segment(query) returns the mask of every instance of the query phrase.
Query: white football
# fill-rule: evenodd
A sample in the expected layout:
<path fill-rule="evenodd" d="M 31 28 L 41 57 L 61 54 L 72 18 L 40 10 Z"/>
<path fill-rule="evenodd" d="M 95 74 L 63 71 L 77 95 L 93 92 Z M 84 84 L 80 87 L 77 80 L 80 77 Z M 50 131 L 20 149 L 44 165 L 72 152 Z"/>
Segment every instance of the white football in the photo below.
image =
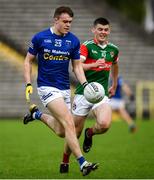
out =
<path fill-rule="evenodd" d="M 94 103 L 94 104 L 99 102 L 103 99 L 105 95 L 105 91 L 104 88 L 100 83 L 96 82 L 92 82 L 88 84 L 84 89 L 84 95 L 87 101 L 91 102 L 89 103 Z"/>

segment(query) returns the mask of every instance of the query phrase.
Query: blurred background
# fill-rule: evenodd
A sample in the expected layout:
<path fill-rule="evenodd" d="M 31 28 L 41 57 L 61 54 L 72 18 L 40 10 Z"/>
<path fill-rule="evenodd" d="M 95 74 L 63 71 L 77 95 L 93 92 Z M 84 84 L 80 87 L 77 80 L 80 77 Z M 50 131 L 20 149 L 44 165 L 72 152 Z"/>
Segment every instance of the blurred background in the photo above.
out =
<path fill-rule="evenodd" d="M 80 39 L 81 43 L 86 40 L 92 38 L 92 36 L 90 28 L 95 18 L 102 16 L 108 19 L 111 24 L 111 30 L 110 41 L 118 46 L 120 51 L 120 57 L 119 61 L 120 69 L 120 73 L 132 89 L 135 96 L 135 102 L 131 103 L 128 102 L 127 108 L 131 115 L 138 118 L 154 119 L 154 40 L 154 0 L 129 0 L 125 1 L 121 0 L 79 0 L 75 1 L 67 0 L 5 0 L 0 0 L 0 118 L 15 118 L 22 117 L 28 109 L 28 106 L 25 101 L 25 85 L 23 75 L 23 61 L 27 51 L 28 45 L 33 35 L 45 28 L 51 26 L 52 22 L 52 18 L 55 8 L 62 5 L 69 6 L 73 9 L 75 16 L 72 27 L 72 32 L 76 34 Z M 32 96 L 32 102 L 38 104 L 43 110 L 43 107 L 37 95 L 35 80 L 36 80 L 36 70 L 34 67 L 33 76 L 34 92 Z M 73 86 L 76 81 L 71 72 L 71 79 Z"/>

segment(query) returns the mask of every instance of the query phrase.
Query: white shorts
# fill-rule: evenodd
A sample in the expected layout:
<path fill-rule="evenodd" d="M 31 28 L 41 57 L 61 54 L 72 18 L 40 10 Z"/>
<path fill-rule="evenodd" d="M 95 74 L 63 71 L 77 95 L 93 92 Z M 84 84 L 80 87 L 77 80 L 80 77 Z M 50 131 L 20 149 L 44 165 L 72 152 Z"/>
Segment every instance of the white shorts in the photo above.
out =
<path fill-rule="evenodd" d="M 46 107 L 49 102 L 53 101 L 53 100 L 61 97 L 65 99 L 64 100 L 68 108 L 71 109 L 70 93 L 70 89 L 66 90 L 60 90 L 54 87 L 42 86 L 38 88 L 37 87 L 39 98 L 40 96 L 40 99 L 44 106 Z"/>
<path fill-rule="evenodd" d="M 124 100 L 115 98 L 111 98 L 110 103 L 111 106 L 113 110 L 117 110 L 121 108 L 125 107 L 125 103 Z"/>
<path fill-rule="evenodd" d="M 92 108 L 92 110 L 104 103 L 108 103 L 108 105 L 110 100 L 106 95 L 101 102 L 94 104 L 91 103 L 87 101 L 83 95 L 77 95 L 79 94 L 75 95 L 72 106 L 72 112 L 74 115 L 83 116 L 89 115 L 88 114 L 89 112 Z"/>

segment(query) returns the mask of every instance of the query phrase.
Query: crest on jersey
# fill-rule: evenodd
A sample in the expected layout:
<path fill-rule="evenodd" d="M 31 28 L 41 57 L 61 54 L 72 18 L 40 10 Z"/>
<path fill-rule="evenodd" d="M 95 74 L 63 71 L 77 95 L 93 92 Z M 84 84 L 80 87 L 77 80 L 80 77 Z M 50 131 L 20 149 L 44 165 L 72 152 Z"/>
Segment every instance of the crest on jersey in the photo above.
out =
<path fill-rule="evenodd" d="M 71 46 L 71 41 L 70 40 L 66 40 L 65 43 L 66 46 Z"/>
<path fill-rule="evenodd" d="M 113 59 L 114 56 L 114 52 L 112 51 L 110 53 L 110 55 Z"/>
<path fill-rule="evenodd" d="M 62 45 L 62 40 L 60 39 L 55 39 L 55 46 L 57 47 L 61 47 Z"/>
<path fill-rule="evenodd" d="M 106 51 L 101 51 L 102 55 L 102 58 L 105 58 L 106 56 Z"/>

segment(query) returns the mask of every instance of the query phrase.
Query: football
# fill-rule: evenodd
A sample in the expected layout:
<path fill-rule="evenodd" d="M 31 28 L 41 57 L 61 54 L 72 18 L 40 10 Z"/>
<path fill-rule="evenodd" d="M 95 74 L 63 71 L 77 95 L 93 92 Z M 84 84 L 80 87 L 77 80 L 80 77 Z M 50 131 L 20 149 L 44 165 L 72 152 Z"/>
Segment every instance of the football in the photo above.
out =
<path fill-rule="evenodd" d="M 94 104 L 99 102 L 103 99 L 105 95 L 105 91 L 104 88 L 100 83 L 96 82 L 92 82 L 88 84 L 84 89 L 84 95 L 87 101 Z"/>

